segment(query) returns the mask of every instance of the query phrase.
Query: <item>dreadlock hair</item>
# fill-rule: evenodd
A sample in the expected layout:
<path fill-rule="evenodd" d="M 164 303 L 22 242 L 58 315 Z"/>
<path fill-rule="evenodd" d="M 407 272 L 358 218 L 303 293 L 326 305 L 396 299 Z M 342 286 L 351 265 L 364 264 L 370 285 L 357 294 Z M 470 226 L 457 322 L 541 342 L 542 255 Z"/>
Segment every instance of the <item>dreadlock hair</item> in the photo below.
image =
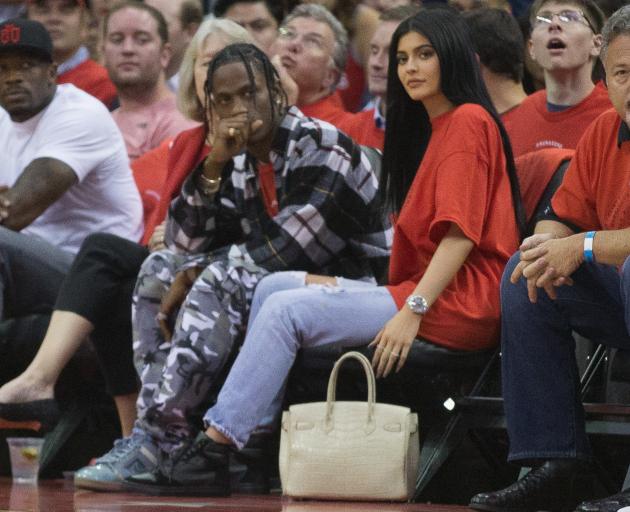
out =
<path fill-rule="evenodd" d="M 490 114 L 499 129 L 505 155 L 516 221 L 521 237 L 525 234 L 526 222 L 511 145 L 506 131 L 492 103 L 482 78 L 467 26 L 462 17 L 451 9 L 435 7 L 422 9 L 418 14 L 402 22 L 393 34 L 390 49 L 388 73 L 387 114 L 382 174 L 379 189 L 382 203 L 387 211 L 399 212 L 426 151 L 432 134 L 430 118 L 422 102 L 412 100 L 406 92 L 398 76 L 397 51 L 400 39 L 409 32 L 416 32 L 427 38 L 435 50 L 439 60 L 441 90 L 448 100 L 456 106 L 466 103 L 478 104 Z"/>
<path fill-rule="evenodd" d="M 236 62 L 241 62 L 245 68 L 252 87 L 256 85 L 253 69 L 254 67 L 263 74 L 268 91 L 273 123 L 283 117 L 287 109 L 288 101 L 285 91 L 282 87 L 278 73 L 266 54 L 253 44 L 247 43 L 235 43 L 227 46 L 215 55 L 209 65 L 206 80 L 204 85 L 206 113 L 209 111 L 210 100 L 212 92 L 214 75 L 217 69 L 224 65 Z M 211 130 L 207 115 L 205 121 L 206 129 Z M 257 98 L 254 94 L 254 103 Z"/>

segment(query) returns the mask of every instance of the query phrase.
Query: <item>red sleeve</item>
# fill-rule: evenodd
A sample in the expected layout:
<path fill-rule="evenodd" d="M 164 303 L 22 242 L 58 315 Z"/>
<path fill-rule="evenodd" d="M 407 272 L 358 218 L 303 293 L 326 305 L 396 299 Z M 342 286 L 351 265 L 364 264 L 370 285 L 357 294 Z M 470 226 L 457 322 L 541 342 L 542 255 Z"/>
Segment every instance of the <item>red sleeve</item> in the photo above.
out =
<path fill-rule="evenodd" d="M 167 175 L 167 166 L 169 147 L 172 139 L 167 139 L 159 146 L 147 152 L 131 163 L 134 178 L 142 199 L 145 220 L 150 218 L 160 201 L 160 194 Z"/>
<path fill-rule="evenodd" d="M 599 148 L 599 144 L 594 144 L 590 137 L 592 133 L 590 129 L 588 135 L 584 136 L 576 149 L 575 154 L 559 188 L 554 195 L 551 202 L 554 212 L 559 218 L 578 226 L 593 226 L 599 229 L 600 224 L 595 205 L 595 192 L 592 186 L 596 184 L 596 177 L 589 171 L 596 168 L 591 156 L 591 148 Z"/>
<path fill-rule="evenodd" d="M 482 236 L 486 206 L 488 199 L 488 165 L 479 159 L 478 155 L 470 152 L 458 152 L 450 155 L 439 164 L 435 190 L 436 214 L 429 228 L 429 236 L 432 242 L 438 244 L 447 232 L 451 223 L 457 224 L 464 234 L 478 246 Z M 478 207 L 483 204 L 483 208 Z"/>

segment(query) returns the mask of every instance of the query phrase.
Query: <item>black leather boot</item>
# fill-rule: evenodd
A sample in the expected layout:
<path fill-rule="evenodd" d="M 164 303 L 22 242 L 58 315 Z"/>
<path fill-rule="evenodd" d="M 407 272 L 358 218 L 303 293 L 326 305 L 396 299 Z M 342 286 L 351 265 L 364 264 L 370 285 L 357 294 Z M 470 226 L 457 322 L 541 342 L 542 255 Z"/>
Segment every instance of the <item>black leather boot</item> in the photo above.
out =
<path fill-rule="evenodd" d="M 270 490 L 270 478 L 271 466 L 277 459 L 277 453 L 273 453 L 272 445 L 273 437 L 271 434 L 255 434 L 249 437 L 248 443 L 242 450 L 234 451 L 234 457 L 237 462 L 245 466 L 245 471 L 236 482 L 233 482 L 233 491 L 236 493 L 247 494 L 269 494 Z"/>
<path fill-rule="evenodd" d="M 206 436 L 204 432 L 200 432 L 194 440 L 172 454 L 161 452 L 157 469 L 153 472 L 134 475 L 124 481 L 123 488 L 126 490 L 155 495 L 215 496 L 226 496 L 231 493 L 229 475 L 229 454 L 231 450 L 230 446 L 217 443 Z"/>
<path fill-rule="evenodd" d="M 554 459 L 546 462 L 539 467 L 532 470 L 520 480 L 504 489 L 494 492 L 480 493 L 473 497 L 469 505 L 471 509 L 495 512 L 529 512 L 544 511 L 559 512 L 572 511 L 579 502 L 590 495 L 592 478 L 586 463 L 573 459 Z"/>

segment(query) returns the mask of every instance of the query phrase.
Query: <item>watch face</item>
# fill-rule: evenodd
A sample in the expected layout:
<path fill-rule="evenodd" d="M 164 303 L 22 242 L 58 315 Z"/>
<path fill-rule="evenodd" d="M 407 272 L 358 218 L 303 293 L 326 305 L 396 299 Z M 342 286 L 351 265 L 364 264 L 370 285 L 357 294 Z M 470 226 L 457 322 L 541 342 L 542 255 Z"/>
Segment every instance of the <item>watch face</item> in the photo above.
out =
<path fill-rule="evenodd" d="M 412 312 L 419 314 L 425 314 L 428 310 L 428 303 L 424 297 L 417 295 L 412 295 L 407 299 L 407 303 Z"/>

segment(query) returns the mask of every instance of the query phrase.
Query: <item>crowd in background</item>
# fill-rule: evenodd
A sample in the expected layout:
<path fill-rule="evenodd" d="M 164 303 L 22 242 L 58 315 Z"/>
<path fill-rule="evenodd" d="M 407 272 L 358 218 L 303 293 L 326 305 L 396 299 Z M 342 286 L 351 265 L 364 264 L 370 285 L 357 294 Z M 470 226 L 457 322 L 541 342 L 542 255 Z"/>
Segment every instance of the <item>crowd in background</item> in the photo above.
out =
<path fill-rule="evenodd" d="M 628 204 L 611 169 L 623 167 L 628 139 L 624 72 L 619 42 L 630 36 L 623 0 L 455 0 L 422 4 L 419 0 L 314 1 L 200 0 L 0 0 L 0 151 L 8 161 L 0 172 L 0 318 L 51 315 L 39 352 L 19 376 L 0 387 L 0 418 L 39 419 L 52 427 L 61 416 L 54 389 L 61 371 L 89 335 L 120 418 L 122 436 L 109 452 L 75 474 L 75 485 L 93 490 L 225 494 L 229 451 L 234 448 L 255 468 L 276 422 L 290 369 L 300 348 L 329 344 L 372 345 L 378 378 L 403 369 L 415 335 L 453 351 L 480 351 L 504 342 L 504 373 L 529 383 L 523 338 L 546 339 L 548 326 L 521 321 L 548 314 L 550 323 L 574 322 L 553 317 L 536 291 L 554 300 L 575 280 L 572 293 L 597 288 L 575 270 L 585 263 L 574 252 L 591 264 L 597 230 L 597 260 L 611 267 L 623 265 L 626 245 L 604 234 L 627 227 Z M 571 446 L 558 434 L 537 445 L 535 428 L 525 429 L 534 402 L 513 378 L 506 380 L 506 410 L 514 460 L 542 459 L 537 475 L 506 490 L 476 496 L 470 504 L 484 510 L 508 510 L 512 500 L 534 511 L 548 502 L 554 486 L 573 485 L 590 451 L 579 429 Z M 572 160 L 570 171 L 552 200 L 540 205 L 560 163 Z M 269 482 L 257 474 L 238 489 L 268 492 Z M 623 313 L 611 338 L 628 337 Z M 619 275 L 587 278 L 617 288 Z M 540 419 L 542 429 L 560 430 L 567 418 L 557 413 L 553 429 Z M 214 475 L 199 488 L 191 483 L 200 473 Z M 566 395 L 553 398 L 558 410 L 571 401 Z M 615 297 L 611 309 L 624 309 L 625 299 Z M 565 376 L 565 387 L 573 384 L 572 366 Z M 215 405 L 207 402 L 221 388 Z"/>

